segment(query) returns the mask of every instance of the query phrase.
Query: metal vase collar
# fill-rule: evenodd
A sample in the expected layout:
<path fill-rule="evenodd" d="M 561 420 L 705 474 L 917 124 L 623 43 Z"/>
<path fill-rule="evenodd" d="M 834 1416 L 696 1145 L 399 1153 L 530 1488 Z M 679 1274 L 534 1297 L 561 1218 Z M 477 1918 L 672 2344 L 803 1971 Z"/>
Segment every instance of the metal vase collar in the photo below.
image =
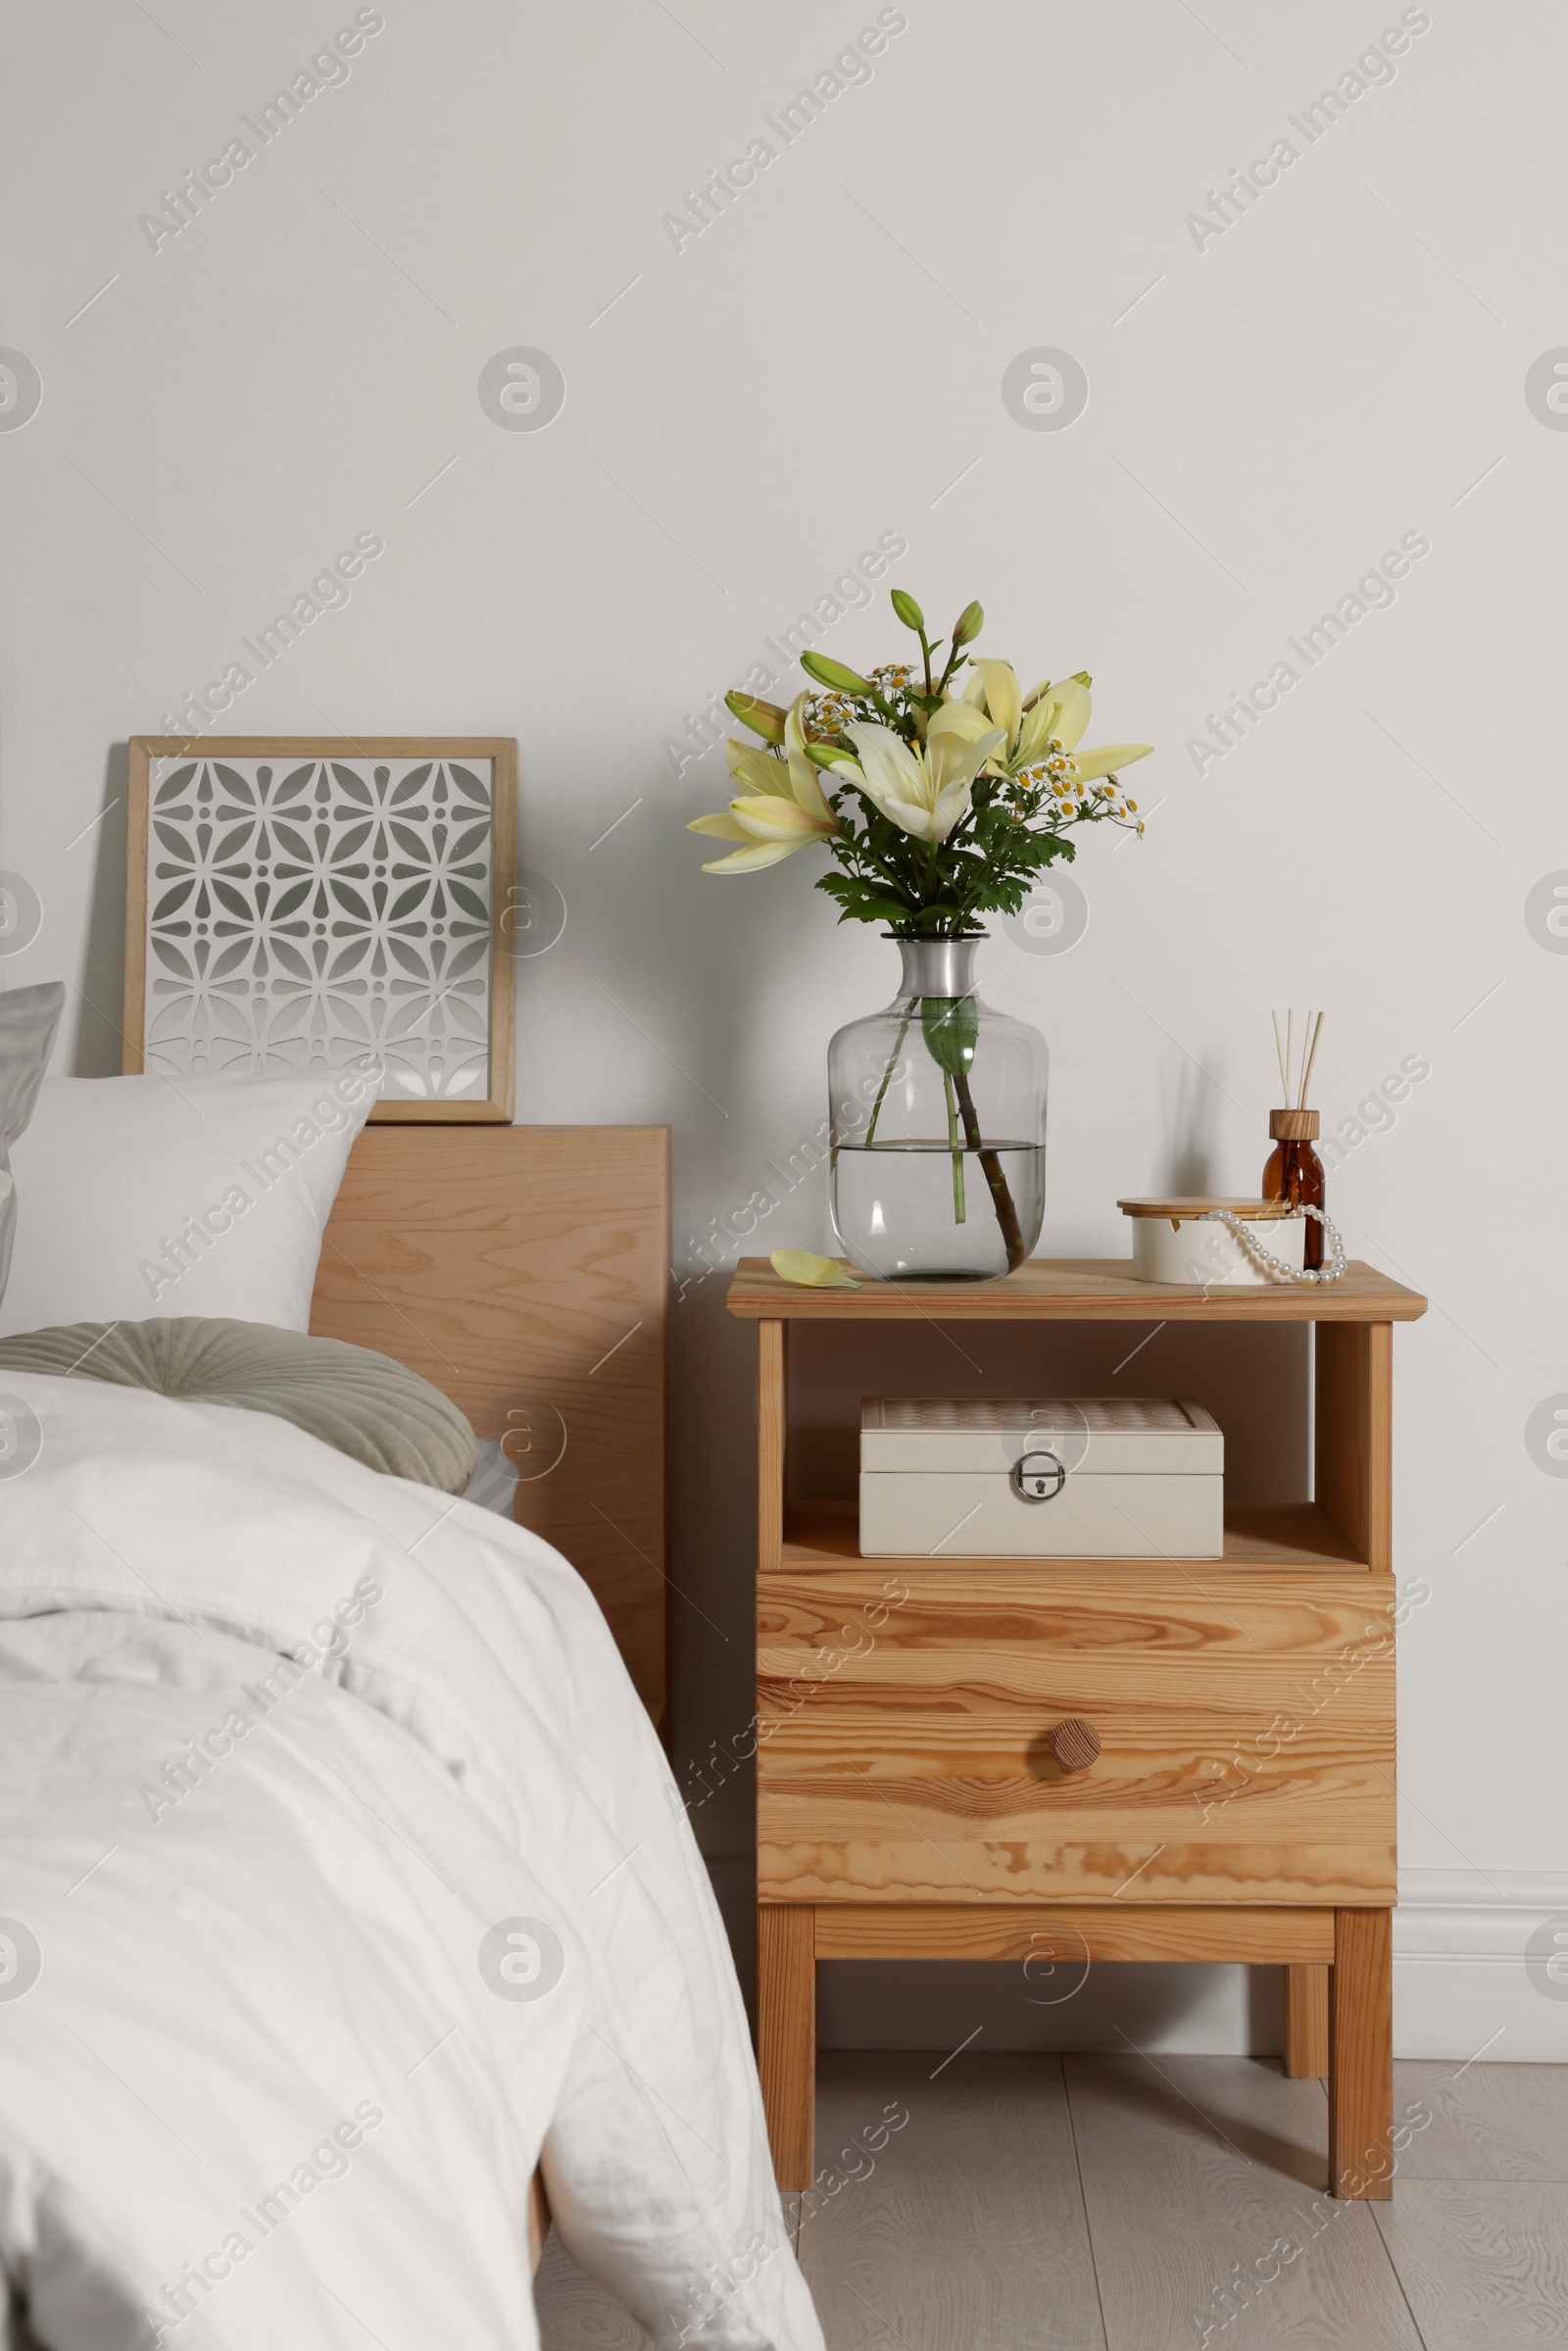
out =
<path fill-rule="evenodd" d="M 903 960 L 899 1001 L 913 997 L 953 999 L 975 995 L 974 962 L 976 951 L 984 940 L 984 933 L 960 938 L 899 939 L 898 943 Z"/>

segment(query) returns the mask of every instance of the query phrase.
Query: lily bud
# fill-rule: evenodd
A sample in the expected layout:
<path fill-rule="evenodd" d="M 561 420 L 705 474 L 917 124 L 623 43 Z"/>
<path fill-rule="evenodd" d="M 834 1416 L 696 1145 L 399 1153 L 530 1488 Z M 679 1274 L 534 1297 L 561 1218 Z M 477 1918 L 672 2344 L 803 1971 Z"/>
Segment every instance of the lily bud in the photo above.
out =
<path fill-rule="evenodd" d="M 738 720 L 768 743 L 783 745 L 786 711 L 777 706 L 737 689 L 726 693 L 724 700 L 727 708 Z"/>
<path fill-rule="evenodd" d="M 971 641 L 980 633 L 984 620 L 983 609 L 978 601 L 971 601 L 963 610 L 953 631 L 952 642 L 956 650 Z"/>
<path fill-rule="evenodd" d="M 1092 677 L 1090 673 L 1084 672 L 1073 673 L 1074 681 L 1080 683 L 1087 691 L 1092 685 Z"/>
<path fill-rule="evenodd" d="M 923 612 L 915 600 L 903 590 L 896 589 L 891 592 L 891 600 L 896 616 L 909 629 L 918 633 L 924 633 Z"/>
<path fill-rule="evenodd" d="M 818 768 L 827 769 L 842 764 L 854 764 L 854 755 L 843 746 L 809 740 L 805 747 L 807 756 Z"/>
<path fill-rule="evenodd" d="M 818 683 L 838 692 L 855 695 L 870 695 L 874 690 L 869 681 L 844 664 L 808 649 L 800 655 L 801 666 Z"/>

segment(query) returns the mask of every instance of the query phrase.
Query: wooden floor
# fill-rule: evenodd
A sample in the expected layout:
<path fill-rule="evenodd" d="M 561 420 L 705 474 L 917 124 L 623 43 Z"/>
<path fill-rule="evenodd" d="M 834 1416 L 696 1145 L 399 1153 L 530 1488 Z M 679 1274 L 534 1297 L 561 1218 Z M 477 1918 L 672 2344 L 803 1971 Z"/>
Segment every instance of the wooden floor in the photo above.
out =
<path fill-rule="evenodd" d="M 1396 2116 L 1411 2126 L 1390 2204 L 1337 2202 L 1325 2196 L 1327 2102 L 1320 2082 L 1286 2081 L 1273 2061 L 1138 2055 L 1124 2057 L 841 2053 L 820 2058 L 816 2192 L 787 2202 L 830 2351 L 1523 2351 L 1568 2343 L 1568 2066 L 1402 2063 L 1396 2067 Z M 543 2351 L 645 2351 L 643 2332 L 575 2268 L 553 2237 L 538 2281 Z M 908 2118 L 876 2149 L 889 2111 Z"/>

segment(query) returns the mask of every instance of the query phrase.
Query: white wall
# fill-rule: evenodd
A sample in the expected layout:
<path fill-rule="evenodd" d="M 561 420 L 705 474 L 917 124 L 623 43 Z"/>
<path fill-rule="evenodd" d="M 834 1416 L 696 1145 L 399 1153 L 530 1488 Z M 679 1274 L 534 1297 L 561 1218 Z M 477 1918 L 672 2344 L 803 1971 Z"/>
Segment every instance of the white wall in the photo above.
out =
<path fill-rule="evenodd" d="M 987 994 L 1046 1029 L 1054 1053 L 1049 1253 L 1119 1251 L 1115 1195 L 1187 1174 L 1255 1186 L 1273 1095 L 1270 1004 L 1328 1006 L 1318 1091 L 1334 1125 L 1410 1054 L 1432 1072 L 1334 1178 L 1331 1201 L 1353 1249 L 1431 1293 L 1433 1313 L 1396 1340 L 1398 1566 L 1431 1586 L 1401 1640 L 1401 1857 L 1420 1901 L 1401 1924 L 1401 2033 L 1425 2048 L 1568 2054 L 1568 2010 L 1525 1976 L 1519 1953 L 1568 1906 L 1561 1739 L 1566 1467 L 1526 1446 L 1531 1413 L 1566 1391 L 1562 1047 L 1568 956 L 1526 904 L 1568 860 L 1559 691 L 1567 416 L 1526 400 L 1527 371 L 1568 338 L 1562 296 L 1564 19 L 1542 1 L 1433 0 L 1396 66 L 1311 145 L 1290 124 L 1401 12 L 1361 0 L 1312 8 L 909 0 L 879 57 L 707 229 L 676 244 L 662 220 L 878 16 L 873 0 L 551 8 L 384 0 L 384 26 L 187 227 L 153 244 L 138 220 L 354 17 L 350 0 L 277 0 L 259 12 L 163 0 L 151 12 L 95 1 L 14 19 L 0 160 L 11 220 L 3 337 L 38 369 L 42 406 L 0 442 L 4 510 L 3 859 L 39 893 L 43 926 L 5 979 L 69 978 L 74 1067 L 116 1066 L 125 736 L 159 727 L 361 530 L 386 541 L 346 607 L 318 617 L 220 722 L 247 731 L 514 731 L 521 745 L 523 859 L 564 894 L 566 934 L 519 974 L 521 1116 L 671 1121 L 676 1134 L 679 1263 L 822 1118 L 828 1033 L 891 992 L 889 948 L 835 925 L 805 857 L 747 882 L 705 880 L 685 820 L 722 798 L 716 751 L 676 765 L 666 744 L 884 533 L 908 550 L 824 644 L 865 661 L 900 644 L 881 595 L 893 578 L 944 616 L 980 594 L 988 647 L 1034 674 L 1090 667 L 1103 739 L 1152 738 L 1144 844 L 1091 838 L 1077 869 L 1093 918 L 1070 954 L 985 951 Z M 681 1767 L 749 1715 L 750 1353 L 710 1277 L 677 1310 Z M 565 405 L 544 430 L 502 430 L 477 396 L 485 363 L 516 345 L 545 351 L 564 375 Z M 1008 364 L 1042 345 L 1073 354 L 1091 392 L 1067 430 L 1025 429 L 1002 399 Z M 1286 648 L 1408 533 L 1431 548 L 1311 671 Z M 1305 674 L 1239 745 L 1205 761 L 1186 748 L 1229 699 L 1284 659 Z M 1222 235 L 1188 225 L 1225 175 L 1288 136 L 1300 156 Z M 769 1215 L 754 1248 L 829 1239 L 820 1178 Z M 696 1816 L 716 1855 L 744 1853 L 750 1815 L 738 1782 Z"/>

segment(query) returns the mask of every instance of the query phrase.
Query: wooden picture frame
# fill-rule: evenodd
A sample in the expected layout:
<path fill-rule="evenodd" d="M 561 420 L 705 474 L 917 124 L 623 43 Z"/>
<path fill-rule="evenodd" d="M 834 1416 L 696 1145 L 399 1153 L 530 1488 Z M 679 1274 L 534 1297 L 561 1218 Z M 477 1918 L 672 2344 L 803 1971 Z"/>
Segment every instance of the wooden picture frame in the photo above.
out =
<path fill-rule="evenodd" d="M 134 737 L 129 746 L 122 1071 L 135 1075 L 152 1066 L 283 1073 L 338 1064 L 355 1052 L 381 1052 L 388 1085 L 370 1119 L 390 1124 L 511 1124 L 514 1101 L 514 974 L 507 932 L 515 863 L 516 742 L 510 738 Z M 178 782 L 179 795 L 161 808 L 158 791 Z M 469 818 L 460 848 L 450 816 Z M 281 869 L 262 873 L 257 849 Z M 398 885 L 411 905 L 396 917 Z"/>

